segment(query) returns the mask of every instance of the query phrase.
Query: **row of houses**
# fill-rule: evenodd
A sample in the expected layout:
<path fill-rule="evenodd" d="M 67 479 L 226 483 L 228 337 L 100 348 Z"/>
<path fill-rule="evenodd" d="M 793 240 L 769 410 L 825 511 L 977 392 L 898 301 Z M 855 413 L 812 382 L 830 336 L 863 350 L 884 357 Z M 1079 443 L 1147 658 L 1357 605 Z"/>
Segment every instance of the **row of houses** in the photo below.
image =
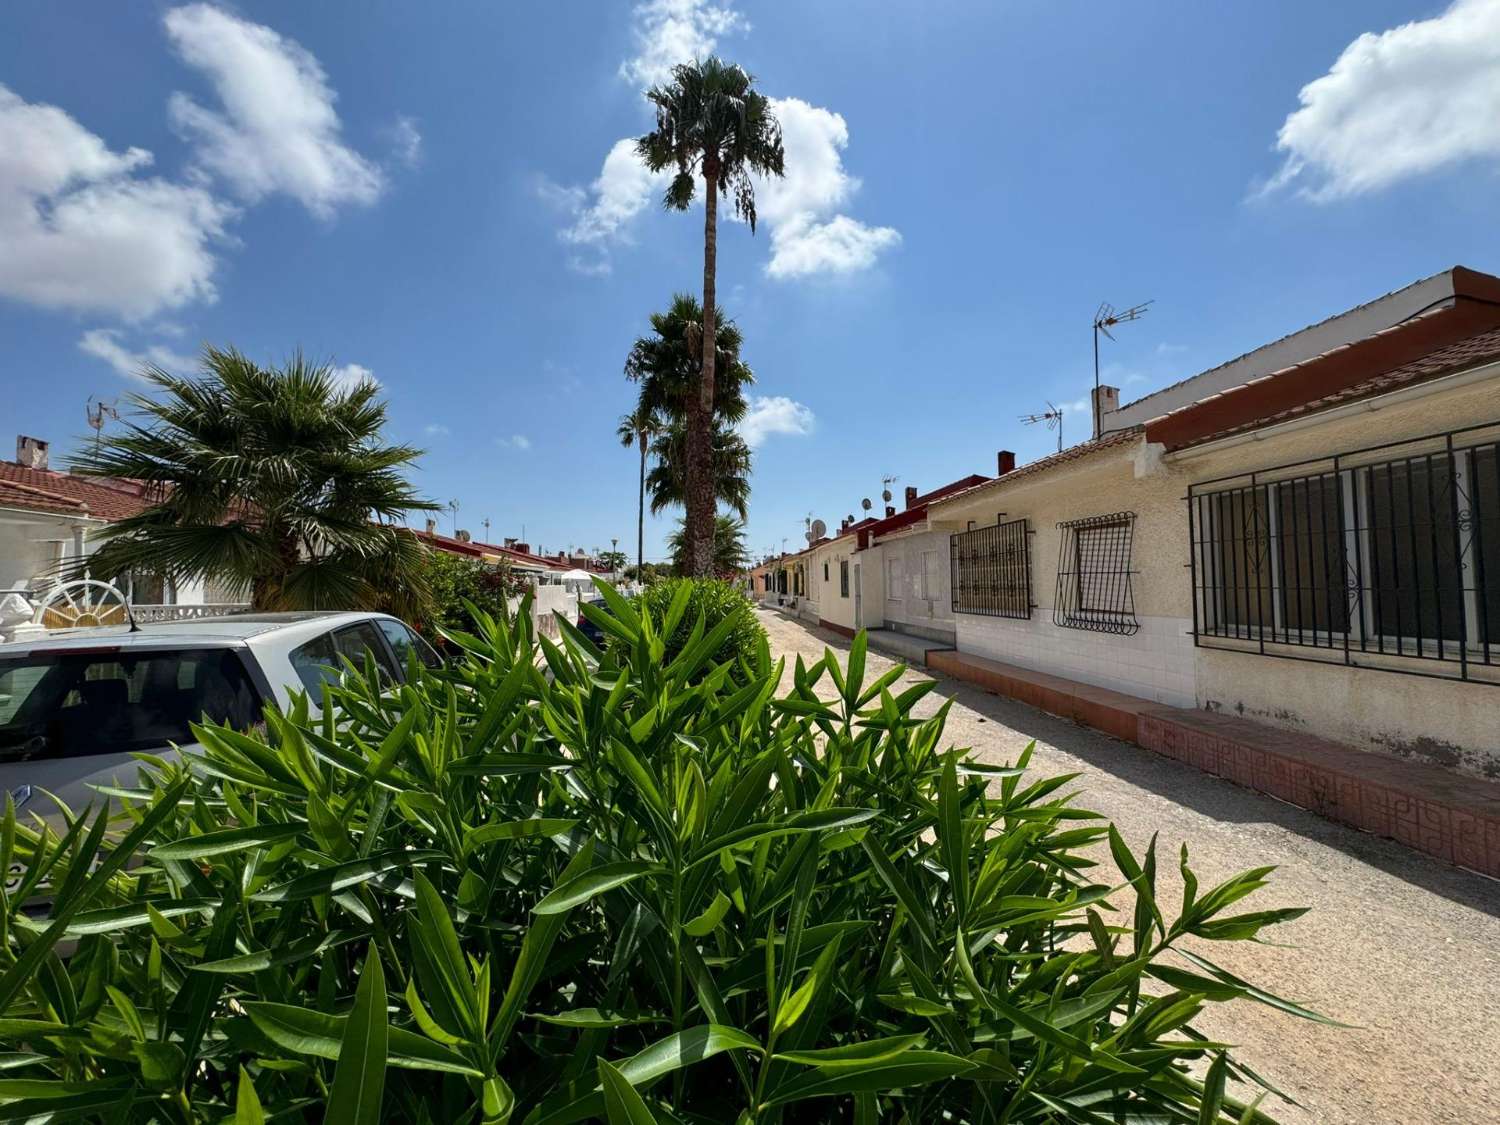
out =
<path fill-rule="evenodd" d="M 1113 387 L 1098 388 L 1092 438 L 1022 467 L 1002 450 L 993 475 L 968 476 L 927 493 L 907 488 L 904 505 L 874 518 L 848 519 L 798 553 L 767 561 L 749 575 L 756 597 L 842 633 L 865 628 L 942 666 L 992 683 L 1049 676 L 1151 705 L 1229 716 L 1347 747 L 1447 768 L 1469 778 L 1500 777 L 1500 330 L 1500 279 L 1459 266 L 1311 326 L 1126 405 Z M 1500 804 L 1489 789 L 1493 854 L 1500 875 Z"/>

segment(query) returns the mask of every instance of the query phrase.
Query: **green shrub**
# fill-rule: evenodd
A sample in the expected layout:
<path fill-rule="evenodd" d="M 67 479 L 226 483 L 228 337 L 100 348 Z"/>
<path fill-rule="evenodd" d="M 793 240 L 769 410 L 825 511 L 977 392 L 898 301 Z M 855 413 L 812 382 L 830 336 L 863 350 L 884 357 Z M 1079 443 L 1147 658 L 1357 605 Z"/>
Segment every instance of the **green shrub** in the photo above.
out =
<path fill-rule="evenodd" d="M 1156 895 L 1156 845 L 1134 855 L 1109 825 L 1075 805 L 1068 777 L 1027 777 L 1028 750 L 1011 767 L 986 766 L 942 745 L 944 715 L 913 717 L 930 683 L 891 693 L 896 673 L 868 678 L 862 639 L 847 660 L 763 669 L 742 685 L 709 660 L 737 626 L 732 615 L 667 658 L 693 589 L 684 585 L 661 616 L 610 597 L 617 648 L 597 661 L 570 625 L 539 667 L 526 613 L 515 627 L 483 614 L 464 658 L 392 690 L 353 672 L 332 688 L 323 718 L 269 713 L 264 733 L 202 728 L 196 770 L 161 761 L 147 768 L 116 847 L 104 849 L 104 817 L 80 818 L 65 839 L 36 836 L 8 808 L 0 838 L 0 870 L 20 863 L 23 885 L 5 900 L 0 1000 L 5 1120 L 222 1121 L 520 1123 L 612 1122 L 1258 1122 L 1259 1079 L 1189 1024 L 1205 1003 L 1262 1003 L 1318 1019 L 1234 977 L 1198 953 L 1207 942 L 1244 940 L 1301 910 L 1228 913 L 1266 880 L 1261 867 L 1199 894 L 1183 851 L 1187 894 L 1177 917 Z M 1096 870 L 1089 846 L 1106 839 L 1127 884 Z M 50 915 L 32 920 L 20 906 L 44 884 L 56 889 Z"/>
<path fill-rule="evenodd" d="M 472 632 L 477 625 L 465 603 L 469 603 L 494 616 L 506 616 L 508 599 L 522 596 L 530 585 L 505 564 L 491 564 L 432 549 L 425 554 L 421 569 L 430 593 L 429 612 L 416 626 L 434 644 L 444 644 L 439 628 Z"/>
<path fill-rule="evenodd" d="M 684 649 L 701 616 L 706 629 L 712 630 L 726 620 L 732 620 L 733 624 L 711 658 L 713 664 L 731 663 L 741 658 L 753 664 L 766 641 L 766 632 L 756 618 L 752 603 L 730 583 L 719 579 L 668 578 L 648 586 L 637 601 L 657 620 L 662 622 L 682 589 L 689 589 L 687 606 L 668 635 L 665 650 L 667 659 L 671 660 Z"/>

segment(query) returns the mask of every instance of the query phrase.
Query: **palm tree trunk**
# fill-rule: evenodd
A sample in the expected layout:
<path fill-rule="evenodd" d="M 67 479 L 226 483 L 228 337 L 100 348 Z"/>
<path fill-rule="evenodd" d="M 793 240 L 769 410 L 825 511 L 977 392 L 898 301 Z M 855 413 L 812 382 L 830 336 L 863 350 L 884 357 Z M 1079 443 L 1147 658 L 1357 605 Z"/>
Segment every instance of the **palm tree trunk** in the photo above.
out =
<path fill-rule="evenodd" d="M 638 433 L 640 456 L 638 507 L 638 558 L 637 581 L 644 583 L 643 567 L 644 563 L 643 537 L 644 533 L 644 492 L 648 441 L 646 432 L 643 428 Z"/>
<path fill-rule="evenodd" d="M 713 554 L 715 503 L 712 456 L 712 435 L 714 424 L 716 325 L 715 297 L 718 169 L 713 159 L 704 162 L 705 190 L 705 238 L 701 374 L 700 392 L 696 400 L 690 395 L 687 414 L 686 527 L 692 576 L 707 577 L 713 574 Z"/>

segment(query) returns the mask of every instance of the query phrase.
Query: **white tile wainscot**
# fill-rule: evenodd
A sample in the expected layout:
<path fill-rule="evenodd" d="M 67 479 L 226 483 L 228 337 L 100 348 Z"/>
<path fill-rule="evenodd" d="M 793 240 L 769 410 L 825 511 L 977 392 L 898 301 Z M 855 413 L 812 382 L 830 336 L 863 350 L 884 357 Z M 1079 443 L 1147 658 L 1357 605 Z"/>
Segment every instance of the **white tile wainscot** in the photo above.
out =
<path fill-rule="evenodd" d="M 1140 631 L 1128 636 L 1055 626 L 1048 610 L 1039 609 L 1029 621 L 959 613 L 955 615 L 958 651 L 1122 692 L 1175 707 L 1197 707 L 1196 665 L 1189 618 L 1140 616 Z"/>

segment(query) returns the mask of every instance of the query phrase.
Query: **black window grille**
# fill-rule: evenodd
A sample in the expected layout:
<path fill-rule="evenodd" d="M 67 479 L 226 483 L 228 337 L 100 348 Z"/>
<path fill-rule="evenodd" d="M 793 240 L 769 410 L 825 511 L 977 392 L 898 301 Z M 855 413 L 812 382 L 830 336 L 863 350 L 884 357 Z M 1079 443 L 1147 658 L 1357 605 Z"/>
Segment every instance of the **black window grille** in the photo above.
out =
<path fill-rule="evenodd" d="M 847 598 L 849 595 L 849 564 L 847 560 L 840 560 L 840 591 L 841 597 Z"/>
<path fill-rule="evenodd" d="M 1057 584 L 1053 618 L 1058 626 L 1131 636 L 1140 628 L 1134 610 L 1131 557 L 1135 513 L 1120 512 L 1057 524 L 1061 532 Z"/>
<path fill-rule="evenodd" d="M 1500 422 L 1399 444 L 1382 446 L 1193 486 L 1189 492 L 1195 643 L 1500 684 Z"/>
<path fill-rule="evenodd" d="M 1027 520 L 1021 519 L 955 534 L 950 539 L 952 590 L 952 607 L 955 612 L 1022 619 L 1030 618 L 1033 606 Z"/>

